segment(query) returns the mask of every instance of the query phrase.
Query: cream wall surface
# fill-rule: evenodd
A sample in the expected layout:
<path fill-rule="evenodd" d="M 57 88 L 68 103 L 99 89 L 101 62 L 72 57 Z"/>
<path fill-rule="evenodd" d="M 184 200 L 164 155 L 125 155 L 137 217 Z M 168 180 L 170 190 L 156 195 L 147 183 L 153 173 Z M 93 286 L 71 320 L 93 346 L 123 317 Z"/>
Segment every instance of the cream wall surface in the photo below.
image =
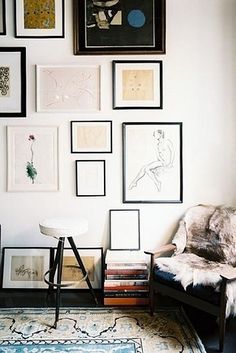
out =
<path fill-rule="evenodd" d="M 0 118 L 0 223 L 2 227 L 2 246 L 44 246 L 55 245 L 55 241 L 40 234 L 38 224 L 41 219 L 57 216 L 81 216 L 87 218 L 89 223 L 89 230 L 77 243 L 81 246 L 102 246 L 106 248 L 109 244 L 109 209 L 119 209 L 136 208 L 140 209 L 141 232 L 141 248 L 150 249 L 166 242 L 171 238 L 179 218 L 188 207 L 200 203 L 227 204 L 236 206 L 236 155 L 235 151 L 236 145 L 236 39 L 236 0 L 167 0 L 166 55 L 73 56 L 73 45 L 72 0 L 66 0 L 66 14 L 65 39 L 14 39 L 13 8 L 13 0 L 7 0 L 7 36 L 0 36 L 0 46 L 25 46 L 27 50 L 27 118 Z M 122 204 L 122 153 L 121 126 L 122 122 L 179 122 L 183 122 L 183 184 L 184 198 L 182 204 Z M 59 125 L 59 150 L 60 192 L 6 192 L 6 126 L 14 125 Z M 102 64 L 102 110 L 96 114 L 58 113 L 36 113 L 35 108 L 35 65 L 72 64 L 85 64 L 83 63 Z M 163 60 L 164 105 L 162 110 L 112 110 L 112 83 L 111 70 L 112 60 Z M 95 120 L 113 120 L 113 154 L 85 155 L 70 153 L 70 120 Z M 106 159 L 106 196 L 93 198 L 75 197 L 75 159 Z"/>

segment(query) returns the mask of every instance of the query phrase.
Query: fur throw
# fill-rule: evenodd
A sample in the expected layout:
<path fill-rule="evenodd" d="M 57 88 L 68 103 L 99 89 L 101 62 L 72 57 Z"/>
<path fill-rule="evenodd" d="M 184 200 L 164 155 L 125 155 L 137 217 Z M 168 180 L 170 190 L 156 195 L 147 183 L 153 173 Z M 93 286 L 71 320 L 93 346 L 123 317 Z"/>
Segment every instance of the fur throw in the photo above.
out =
<path fill-rule="evenodd" d="M 220 207 L 203 205 L 199 205 L 189 209 L 181 220 L 177 232 L 172 241 L 178 248 L 172 257 L 164 257 L 156 259 L 157 266 L 162 270 L 174 274 L 176 281 L 180 281 L 184 288 L 191 284 L 194 286 L 198 284 L 213 286 L 218 292 L 220 287 L 221 279 L 220 273 L 233 269 L 236 265 L 236 209 L 228 207 Z M 236 315 L 236 280 L 228 283 L 226 291 L 228 299 L 226 311 L 226 315 Z"/>

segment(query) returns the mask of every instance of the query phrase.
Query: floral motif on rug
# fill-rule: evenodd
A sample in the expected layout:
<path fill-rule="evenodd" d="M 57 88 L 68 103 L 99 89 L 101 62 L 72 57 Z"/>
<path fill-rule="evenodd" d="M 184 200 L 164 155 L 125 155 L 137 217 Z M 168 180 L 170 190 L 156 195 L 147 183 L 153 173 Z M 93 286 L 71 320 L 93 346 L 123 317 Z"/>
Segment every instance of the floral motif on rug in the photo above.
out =
<path fill-rule="evenodd" d="M 197 334 L 191 325 L 183 311 L 178 309 L 165 309 L 159 310 L 152 316 L 146 311 L 142 309 L 117 309 L 111 308 L 107 309 L 99 308 L 62 308 L 60 311 L 60 318 L 56 329 L 52 327 L 54 320 L 54 316 L 55 312 L 53 308 L 46 308 L 34 309 L 27 308 L 23 309 L 0 309 L 0 352 L 9 353 L 41 353 L 46 352 L 85 353 L 151 353 L 156 352 L 167 353 L 206 353 L 204 348 Z"/>

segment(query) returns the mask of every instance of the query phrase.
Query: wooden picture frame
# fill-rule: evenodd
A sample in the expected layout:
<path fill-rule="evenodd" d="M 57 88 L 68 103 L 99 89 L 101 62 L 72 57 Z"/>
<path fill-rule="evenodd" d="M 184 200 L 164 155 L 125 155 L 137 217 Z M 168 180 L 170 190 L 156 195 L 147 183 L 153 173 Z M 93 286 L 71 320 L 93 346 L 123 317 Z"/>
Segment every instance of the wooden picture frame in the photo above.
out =
<path fill-rule="evenodd" d="M 113 0 L 108 3 L 95 0 L 73 0 L 74 44 L 74 55 L 81 55 L 108 54 L 165 54 L 165 12 L 166 0 L 131 0 L 129 1 Z"/>
<path fill-rule="evenodd" d="M 163 84 L 162 61 L 156 60 L 128 61 L 120 60 L 118 61 L 113 61 L 112 69 L 113 77 L 113 109 L 163 109 Z"/>
<path fill-rule="evenodd" d="M 80 247 L 82 248 L 77 248 L 82 261 L 87 272 L 93 289 L 101 289 L 103 285 L 103 248 L 101 247 L 87 248 L 89 247 L 84 248 Z M 83 275 L 81 269 L 77 267 L 79 266 L 72 249 L 66 248 L 65 247 L 63 255 L 62 282 L 65 289 L 88 289 L 87 282 L 83 280 Z"/>
<path fill-rule="evenodd" d="M 183 181 L 182 142 L 182 122 L 147 122 L 129 123 L 122 123 L 123 159 L 123 203 L 181 203 L 183 200 Z"/>
<path fill-rule="evenodd" d="M 0 118 L 15 118 L 26 117 L 26 47 L 0 47 Z"/>
<path fill-rule="evenodd" d="M 91 120 L 87 121 L 81 120 L 79 121 L 71 121 L 70 125 L 71 131 L 71 153 L 112 153 L 112 121 Z"/>
<path fill-rule="evenodd" d="M 54 38 L 64 38 L 65 34 L 65 22 L 65 13 L 64 6 L 65 8 L 64 0 L 54 0 L 38 1 L 26 0 L 28 1 L 20 0 L 14 0 L 15 28 L 15 38 L 43 38 L 47 39 Z"/>
<path fill-rule="evenodd" d="M 59 130 L 57 126 L 7 126 L 7 191 L 23 192 L 24 191 L 36 192 L 43 191 L 59 191 L 59 169 L 58 146 L 58 138 Z"/>
<path fill-rule="evenodd" d="M 105 160 L 76 160 L 76 196 L 83 197 L 98 197 L 106 195 L 106 173 Z"/>
<path fill-rule="evenodd" d="M 28 288 L 32 289 L 47 288 L 47 285 L 44 281 L 44 276 L 45 272 L 49 269 L 50 263 L 50 248 L 41 247 L 24 247 L 3 247 L 3 255 L 2 282 L 2 288 L 24 288 L 24 289 Z"/>

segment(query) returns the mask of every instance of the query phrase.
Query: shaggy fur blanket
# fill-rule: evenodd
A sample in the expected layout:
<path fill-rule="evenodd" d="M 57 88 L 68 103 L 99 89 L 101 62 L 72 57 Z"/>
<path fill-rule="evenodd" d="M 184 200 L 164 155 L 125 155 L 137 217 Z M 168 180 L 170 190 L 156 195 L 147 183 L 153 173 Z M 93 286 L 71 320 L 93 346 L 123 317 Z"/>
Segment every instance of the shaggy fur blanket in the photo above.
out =
<path fill-rule="evenodd" d="M 206 205 L 199 205 L 189 209 L 180 221 L 178 230 L 171 243 L 176 245 L 177 249 L 172 257 L 161 257 L 156 259 L 157 266 L 162 270 L 174 274 L 176 281 L 180 281 L 184 288 L 191 284 L 194 286 L 199 284 L 213 286 L 217 292 L 220 288 L 221 278 L 220 274 L 230 271 L 236 267 L 236 209 L 229 207 Z M 228 298 L 226 312 L 227 317 L 231 315 L 236 316 L 236 280 L 228 282 L 226 292 Z"/>

